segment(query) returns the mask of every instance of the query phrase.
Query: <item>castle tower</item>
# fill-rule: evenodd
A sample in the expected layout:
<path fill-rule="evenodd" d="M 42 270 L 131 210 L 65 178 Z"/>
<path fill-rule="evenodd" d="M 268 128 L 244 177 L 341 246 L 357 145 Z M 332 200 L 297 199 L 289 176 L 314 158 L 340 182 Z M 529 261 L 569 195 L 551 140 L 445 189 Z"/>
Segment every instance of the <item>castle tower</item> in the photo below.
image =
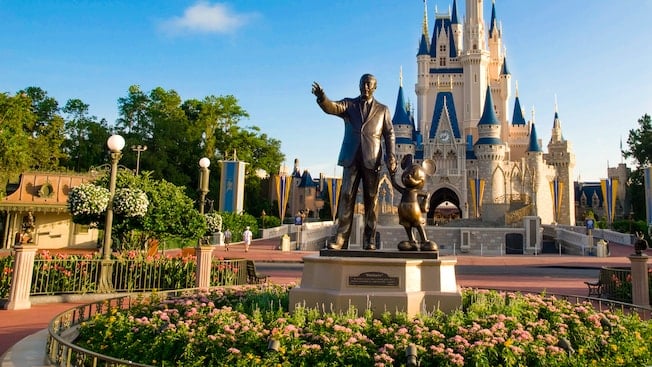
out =
<path fill-rule="evenodd" d="M 494 198 L 504 197 L 506 192 L 504 171 L 501 168 L 501 163 L 505 158 L 506 145 L 501 141 L 501 125 L 495 113 L 491 90 L 487 87 L 483 113 L 477 126 L 479 138 L 474 146 L 474 150 L 478 163 L 478 177 L 485 179 L 484 200 L 483 202 L 494 203 Z"/>
<path fill-rule="evenodd" d="M 527 163 L 525 174 L 525 182 L 530 192 L 534 206 L 534 210 L 544 223 L 550 223 L 555 221 L 553 214 L 553 204 L 551 198 L 549 179 L 552 178 L 548 176 L 543 157 L 543 151 L 536 132 L 534 121 L 531 125 L 529 145 L 525 157 Z"/>
<path fill-rule="evenodd" d="M 463 69 L 463 105 L 460 107 L 462 112 L 463 130 L 464 135 L 472 134 L 474 138 L 478 136 L 476 125 L 480 119 L 488 81 L 488 68 L 490 61 L 490 54 L 486 47 L 485 36 L 486 38 L 483 16 L 483 0 L 466 0 L 466 16 L 464 26 L 464 39 L 463 50 L 459 58 Z"/>
<path fill-rule="evenodd" d="M 415 155 L 416 149 L 414 138 L 415 129 L 414 124 L 409 114 L 408 107 L 405 101 L 402 82 L 402 72 L 401 70 L 400 83 L 395 109 L 392 120 L 395 134 L 396 144 L 396 153 L 398 162 L 401 162 L 404 156 L 408 154 Z"/>
<path fill-rule="evenodd" d="M 562 199 L 558 224 L 575 225 L 574 186 L 572 179 L 572 172 L 575 165 L 575 157 L 572 151 L 572 146 L 570 142 L 563 138 L 561 124 L 556 105 L 555 110 L 551 139 L 548 145 L 548 154 L 544 155 L 544 159 L 547 164 L 553 166 L 556 179 L 562 184 Z"/>

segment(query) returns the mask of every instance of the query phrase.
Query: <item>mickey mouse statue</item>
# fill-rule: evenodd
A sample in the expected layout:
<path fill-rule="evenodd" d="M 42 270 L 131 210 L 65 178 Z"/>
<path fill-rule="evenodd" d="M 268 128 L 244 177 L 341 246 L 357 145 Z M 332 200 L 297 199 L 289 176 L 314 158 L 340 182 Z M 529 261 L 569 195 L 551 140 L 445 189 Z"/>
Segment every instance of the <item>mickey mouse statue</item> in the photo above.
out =
<path fill-rule="evenodd" d="M 398 207 L 399 222 L 405 229 L 408 237 L 408 241 L 401 241 L 398 245 L 399 251 L 416 251 L 419 249 L 422 251 L 438 251 L 438 245 L 433 241 L 428 241 L 425 229 L 425 220 L 422 214 L 428 211 L 429 207 L 430 194 L 423 190 L 426 178 L 435 173 L 435 162 L 429 159 L 424 160 L 422 165 L 414 163 L 412 155 L 408 154 L 402 159 L 401 164 L 402 171 L 401 179 L 403 186 L 397 183 L 394 175 L 391 176 L 392 185 L 402 194 L 401 202 Z M 420 235 L 421 242 L 417 243 L 413 230 L 415 227 Z"/>

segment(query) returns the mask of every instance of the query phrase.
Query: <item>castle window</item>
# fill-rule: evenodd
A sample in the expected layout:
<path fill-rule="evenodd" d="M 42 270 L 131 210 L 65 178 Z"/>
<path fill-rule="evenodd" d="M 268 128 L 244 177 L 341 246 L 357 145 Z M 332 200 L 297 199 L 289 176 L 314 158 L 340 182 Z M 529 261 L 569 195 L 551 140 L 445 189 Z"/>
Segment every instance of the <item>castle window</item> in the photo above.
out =
<path fill-rule="evenodd" d="M 442 57 L 440 59 L 439 65 L 442 66 L 446 66 L 446 58 Z"/>
<path fill-rule="evenodd" d="M 444 52 L 445 54 L 446 50 L 446 45 L 440 45 L 440 52 Z"/>

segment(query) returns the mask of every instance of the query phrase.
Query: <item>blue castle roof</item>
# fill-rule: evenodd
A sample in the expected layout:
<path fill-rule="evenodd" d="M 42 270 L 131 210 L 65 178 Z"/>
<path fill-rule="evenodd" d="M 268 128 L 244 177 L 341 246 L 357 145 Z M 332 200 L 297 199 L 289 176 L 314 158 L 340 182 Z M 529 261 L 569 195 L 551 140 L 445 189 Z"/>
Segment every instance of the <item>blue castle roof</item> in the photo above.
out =
<path fill-rule="evenodd" d="M 424 55 L 428 55 L 429 53 L 428 46 L 428 42 L 425 34 L 422 34 L 420 42 L 419 49 L 417 55 L 419 56 Z"/>
<path fill-rule="evenodd" d="M 492 7 L 490 24 L 489 37 L 492 37 L 493 34 L 496 26 L 495 6 L 495 5 L 496 4 L 492 2 Z"/>
<path fill-rule="evenodd" d="M 534 123 L 532 123 L 530 135 L 530 138 L 528 150 L 530 152 L 542 152 L 542 150 L 539 144 Z"/>
<path fill-rule="evenodd" d="M 504 57 L 503 62 L 502 68 L 501 71 L 501 75 L 510 75 L 510 73 L 508 69 L 507 64 L 506 57 Z"/>
<path fill-rule="evenodd" d="M 518 95 L 515 99 L 512 122 L 513 125 L 525 125 L 526 121 L 523 115 L 522 110 L 520 103 L 520 101 Z"/>
<path fill-rule="evenodd" d="M 319 185 L 312 178 L 310 174 L 307 170 L 304 170 L 303 174 L 301 175 L 301 179 L 299 183 L 298 187 L 304 188 L 309 187 L 316 187 Z"/>
<path fill-rule="evenodd" d="M 456 0 L 453 0 L 452 10 L 451 19 L 451 23 L 454 24 L 459 24 L 457 12 L 457 9 Z"/>
<path fill-rule="evenodd" d="M 437 47 L 431 47 L 436 44 L 437 37 L 443 29 L 449 37 L 448 57 L 457 57 L 457 49 L 455 43 L 451 26 L 451 18 L 437 18 L 435 24 L 431 42 L 430 54 L 432 58 L 437 58 Z"/>
<path fill-rule="evenodd" d="M 442 114 L 444 109 L 444 104 L 448 111 L 451 124 L 455 138 L 457 139 L 461 138 L 457 116 L 455 111 L 456 111 L 454 103 L 453 94 L 450 92 L 439 92 L 437 95 L 434 110 L 433 117 L 431 122 L 431 126 L 429 138 L 434 138 L 434 135 L 437 131 Z"/>
<path fill-rule="evenodd" d="M 394 115 L 392 121 L 395 126 L 401 124 L 406 125 L 410 125 L 411 121 L 407 110 L 402 86 L 400 86 L 399 89 L 396 104 Z"/>
<path fill-rule="evenodd" d="M 481 118 L 478 123 L 478 125 L 498 125 L 500 124 L 497 117 L 494 109 L 494 105 L 492 96 L 491 91 L 488 85 L 485 98 L 484 109 Z"/>

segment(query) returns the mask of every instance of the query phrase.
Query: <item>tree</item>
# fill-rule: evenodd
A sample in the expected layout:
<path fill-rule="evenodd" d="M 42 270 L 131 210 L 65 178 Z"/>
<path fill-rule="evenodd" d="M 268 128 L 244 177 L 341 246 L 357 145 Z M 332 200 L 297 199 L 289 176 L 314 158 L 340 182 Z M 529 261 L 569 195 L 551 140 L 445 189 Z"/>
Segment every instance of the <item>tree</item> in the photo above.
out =
<path fill-rule="evenodd" d="M 75 171 L 87 171 L 93 166 L 99 165 L 107 160 L 106 142 L 110 134 L 107 122 L 103 119 L 98 122 L 96 116 L 89 116 L 89 105 L 78 99 L 70 99 L 66 103 L 62 111 L 68 115 L 65 125 L 65 131 L 66 139 L 63 145 L 63 149 L 67 156 L 63 163 L 64 166 Z"/>
<path fill-rule="evenodd" d="M 652 118 L 647 113 L 638 120 L 638 129 L 630 129 L 627 140 L 628 150 L 622 150 L 623 157 L 633 159 L 636 165 L 629 178 L 629 187 L 633 210 L 636 219 L 645 219 L 646 215 L 644 181 L 644 168 L 648 166 L 652 163 Z"/>
<path fill-rule="evenodd" d="M 28 132 L 34 125 L 37 117 L 31 112 L 31 101 L 27 95 L 21 93 L 14 96 L 2 93 L 0 96 L 0 197 L 5 195 L 6 186 L 9 181 L 17 181 L 19 175 L 31 166 L 33 157 L 30 150 L 31 147 L 32 137 Z"/>
<path fill-rule="evenodd" d="M 47 96 L 47 92 L 38 87 L 29 87 L 18 93 L 23 94 L 30 98 L 31 104 L 31 111 L 36 117 L 32 124 L 23 126 L 27 133 L 31 136 L 30 153 L 32 157 L 32 161 L 29 167 L 44 170 L 55 170 L 59 165 L 61 159 L 65 157 L 61 147 L 65 139 L 64 134 L 64 120 L 59 114 L 58 102 L 54 98 Z"/>

